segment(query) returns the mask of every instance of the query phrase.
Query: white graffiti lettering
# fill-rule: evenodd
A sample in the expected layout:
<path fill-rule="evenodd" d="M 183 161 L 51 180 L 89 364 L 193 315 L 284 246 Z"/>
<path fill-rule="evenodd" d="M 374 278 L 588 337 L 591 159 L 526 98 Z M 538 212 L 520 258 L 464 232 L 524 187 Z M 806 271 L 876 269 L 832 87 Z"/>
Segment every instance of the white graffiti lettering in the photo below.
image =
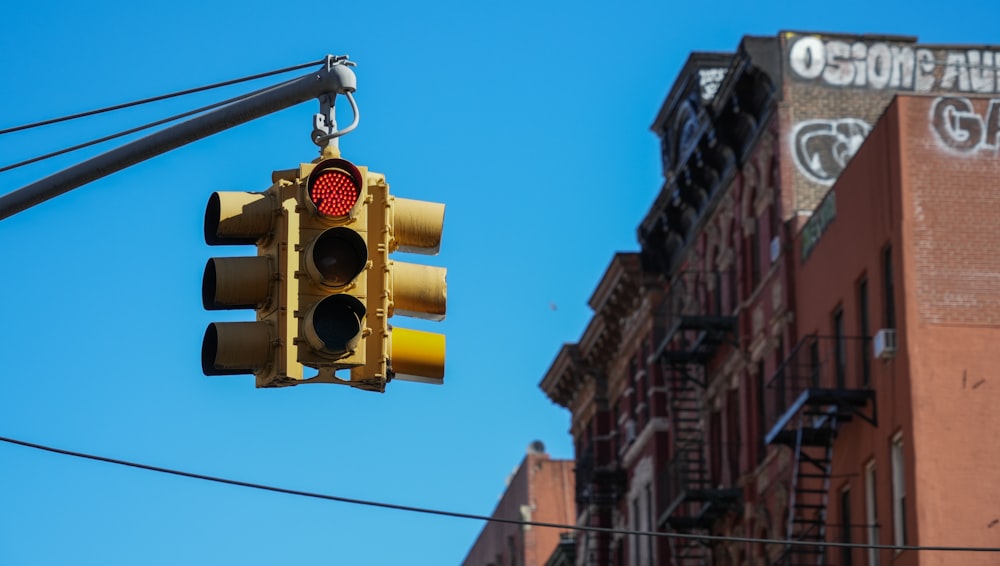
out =
<path fill-rule="evenodd" d="M 930 109 L 930 124 L 937 140 L 942 147 L 952 153 L 960 155 L 969 155 L 981 150 L 1000 151 L 1000 99 L 991 99 L 985 114 L 981 115 L 976 111 L 971 101 L 964 97 L 940 97 L 935 100 Z"/>
<path fill-rule="evenodd" d="M 713 99 L 726 75 L 727 68 L 713 68 L 711 69 L 700 69 L 698 72 L 701 91 L 701 98 L 705 101 L 709 101 Z"/>
<path fill-rule="evenodd" d="M 818 183 L 828 185 L 833 183 L 859 148 L 872 128 L 867 122 L 858 118 L 843 118 L 834 120 L 816 119 L 799 122 L 793 129 L 791 138 L 793 145 L 792 152 L 797 166 L 804 175 Z"/>
<path fill-rule="evenodd" d="M 837 87 L 861 87 L 879 90 L 886 89 L 910 90 L 921 92 L 940 90 L 963 92 L 994 93 L 1000 91 L 1000 52 L 984 49 L 950 50 L 936 54 L 933 50 L 899 43 L 855 41 L 840 39 L 825 39 L 815 36 L 804 36 L 796 39 L 789 49 L 789 65 L 795 76 L 808 81 L 815 81 Z"/>

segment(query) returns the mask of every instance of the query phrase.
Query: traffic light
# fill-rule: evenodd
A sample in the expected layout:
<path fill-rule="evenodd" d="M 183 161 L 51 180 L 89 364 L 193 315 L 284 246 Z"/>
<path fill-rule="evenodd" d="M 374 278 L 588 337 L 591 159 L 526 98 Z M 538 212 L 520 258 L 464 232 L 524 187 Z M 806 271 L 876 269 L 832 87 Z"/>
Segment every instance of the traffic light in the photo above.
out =
<path fill-rule="evenodd" d="M 301 164 L 298 177 L 299 227 L 298 266 L 294 275 L 299 281 L 295 316 L 298 320 L 298 361 L 302 364 L 319 370 L 320 381 L 344 382 L 333 375 L 336 370 L 364 365 L 366 357 L 365 339 L 368 290 L 367 279 L 369 264 L 367 171 L 341 158 L 328 158 L 314 164 Z"/>
<path fill-rule="evenodd" d="M 439 321 L 444 319 L 446 312 L 446 268 L 396 261 L 390 258 L 391 253 L 398 251 L 430 255 L 438 253 L 443 228 L 444 204 L 400 198 L 391 195 L 384 176 L 369 173 L 368 187 L 371 203 L 369 207 L 369 236 L 372 264 L 368 285 L 370 312 L 368 321 L 371 331 L 367 345 L 367 364 L 351 370 L 351 380 L 384 385 L 390 378 L 439 384 L 444 383 L 445 335 L 390 326 L 389 320 L 394 314 Z"/>
<path fill-rule="evenodd" d="M 256 309 L 256 322 L 213 322 L 206 328 L 202 348 L 202 365 L 205 375 L 255 374 L 257 388 L 287 385 L 302 378 L 302 367 L 297 363 L 292 345 L 296 330 L 295 320 L 289 318 L 288 307 L 295 296 L 298 281 L 291 276 L 293 255 L 288 252 L 296 246 L 297 233 L 296 194 L 295 185 L 287 180 L 275 179 L 273 186 L 261 193 L 239 192 L 217 192 L 212 194 L 206 208 L 204 227 L 206 243 L 210 245 L 257 245 L 257 256 L 210 258 L 206 265 L 203 278 L 203 307 L 208 310 L 237 309 Z"/>
<path fill-rule="evenodd" d="M 274 172 L 271 187 L 262 193 L 217 192 L 210 197 L 205 216 L 205 241 L 210 245 L 257 245 L 257 256 L 212 258 L 207 263 L 203 280 L 203 302 L 205 309 L 255 309 L 256 321 L 210 323 L 203 341 L 202 362 L 205 375 L 255 374 L 257 387 L 277 387 L 308 383 L 336 383 L 382 392 L 391 378 L 443 384 L 445 337 L 441 334 L 389 326 L 394 314 L 442 321 L 446 311 L 446 268 L 395 261 L 389 256 L 396 251 L 435 255 L 440 247 L 445 205 L 393 197 L 384 176 L 340 158 L 336 152 L 327 152 L 318 162 L 301 164 L 297 170 Z M 317 370 L 317 375 L 303 375 L 306 367 Z M 338 370 L 350 370 L 350 376 L 337 377 Z"/>

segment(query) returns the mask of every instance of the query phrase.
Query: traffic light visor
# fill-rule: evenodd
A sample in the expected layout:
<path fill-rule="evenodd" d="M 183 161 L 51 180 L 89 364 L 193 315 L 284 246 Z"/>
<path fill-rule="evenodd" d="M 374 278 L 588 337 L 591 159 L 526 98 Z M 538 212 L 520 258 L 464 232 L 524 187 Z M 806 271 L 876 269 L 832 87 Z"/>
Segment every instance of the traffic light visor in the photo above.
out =
<path fill-rule="evenodd" d="M 203 279 L 203 305 L 206 310 L 258 308 L 268 303 L 273 278 L 271 265 L 268 258 L 259 256 L 212 258 L 206 263 Z"/>
<path fill-rule="evenodd" d="M 391 369 L 396 379 L 434 384 L 443 384 L 445 365 L 445 335 L 396 327 L 392 329 L 390 340 L 390 351 Z"/>
<path fill-rule="evenodd" d="M 274 216 L 273 204 L 265 193 L 235 192 L 216 192 L 211 195 L 206 207 L 204 226 L 205 242 L 210 245 L 254 245 L 264 238 L 272 231 Z"/>
<path fill-rule="evenodd" d="M 233 375 L 253 373 L 269 364 L 271 359 L 271 344 L 273 339 L 269 325 L 263 322 L 225 322 L 223 323 L 211 323 L 207 328 L 203 339 L 202 352 L 202 364 L 204 374 L 209 376 L 218 375 Z"/>

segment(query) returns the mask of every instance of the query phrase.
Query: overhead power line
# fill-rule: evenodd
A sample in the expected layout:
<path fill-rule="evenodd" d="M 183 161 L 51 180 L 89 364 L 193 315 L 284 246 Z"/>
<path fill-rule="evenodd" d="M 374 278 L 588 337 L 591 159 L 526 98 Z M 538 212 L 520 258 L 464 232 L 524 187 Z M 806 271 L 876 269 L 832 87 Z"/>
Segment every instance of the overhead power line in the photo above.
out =
<path fill-rule="evenodd" d="M 165 124 L 230 104 L 253 96 L 262 91 L 255 91 L 169 117 L 96 139 L 19 162 L 0 167 L 0 173 L 82 149 Z M 265 90 L 275 87 L 269 87 Z"/>
<path fill-rule="evenodd" d="M 0 167 L 0 173 L 79 150 L 195 115 L 233 103 L 274 87 L 272 86 L 169 117 L 52 152 Z M 274 75 L 317 65 L 325 62 L 321 60 L 295 66 L 196 88 L 133 102 L 91 111 L 62 118 L 54 119 L 0 131 L 1 134 L 91 115 L 193 93 Z"/>
<path fill-rule="evenodd" d="M 195 479 L 273 492 L 357 505 L 497 523 L 602 533 L 696 540 L 711 542 L 735 542 L 798 546 L 813 546 L 905 551 L 974 552 L 1000 553 L 1000 547 L 936 546 L 884 545 L 857 543 L 799 541 L 745 537 L 667 532 L 659 532 L 619 529 L 503 518 L 365 500 L 291 489 L 206 475 L 144 464 L 57 448 L 0 436 L 0 441 L 21 446 L 63 455 Z"/>
<path fill-rule="evenodd" d="M 250 81 L 322 64 L 324 60 L 320 60 L 234 79 L 166 94 L 79 113 L 8 128 L 0 130 L 0 135 L 26 130 L 118 110 L 187 95 Z"/>

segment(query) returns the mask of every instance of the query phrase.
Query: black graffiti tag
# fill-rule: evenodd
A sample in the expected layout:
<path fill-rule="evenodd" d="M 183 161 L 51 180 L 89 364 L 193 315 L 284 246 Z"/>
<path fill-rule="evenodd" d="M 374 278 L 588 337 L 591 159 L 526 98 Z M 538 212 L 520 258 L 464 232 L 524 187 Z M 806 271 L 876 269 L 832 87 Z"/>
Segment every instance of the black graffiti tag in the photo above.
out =
<path fill-rule="evenodd" d="M 991 99 L 985 117 L 977 113 L 971 101 L 964 97 L 942 97 L 935 100 L 931 110 L 931 118 L 932 128 L 938 140 L 948 148 L 961 153 L 967 153 L 982 149 L 1000 149 L 1000 99 Z"/>
<path fill-rule="evenodd" d="M 829 120 L 819 119 L 800 122 L 795 126 L 792 138 L 794 145 L 794 156 L 797 165 L 806 176 L 821 184 L 831 184 L 838 177 L 871 130 L 871 126 L 863 120 L 856 118 L 844 118 Z"/>

